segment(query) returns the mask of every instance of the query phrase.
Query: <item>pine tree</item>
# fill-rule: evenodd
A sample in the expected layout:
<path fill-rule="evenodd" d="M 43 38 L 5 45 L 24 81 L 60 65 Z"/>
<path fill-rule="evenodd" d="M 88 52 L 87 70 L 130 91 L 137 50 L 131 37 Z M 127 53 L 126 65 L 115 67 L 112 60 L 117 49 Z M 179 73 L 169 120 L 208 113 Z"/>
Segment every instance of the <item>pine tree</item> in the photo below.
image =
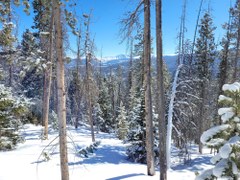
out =
<path fill-rule="evenodd" d="M 111 101 L 110 97 L 108 91 L 109 93 L 108 87 L 106 83 L 106 79 L 105 77 L 103 81 L 101 81 L 101 87 L 100 89 L 98 102 L 100 106 L 102 113 L 102 117 L 104 121 L 105 122 L 99 122 L 99 127 L 100 131 L 107 132 L 109 132 L 108 133 L 112 131 L 114 127 L 114 125 L 112 121 L 112 116 L 111 111 L 112 113 Z"/>
<path fill-rule="evenodd" d="M 37 29 L 36 37 L 38 37 L 39 38 L 41 51 L 45 52 L 44 53 L 44 57 L 47 61 L 45 66 L 44 77 L 43 98 L 43 104 L 42 113 L 43 117 L 42 119 L 42 123 L 44 127 L 44 135 L 47 140 L 48 136 L 48 122 L 49 110 L 51 87 L 52 75 L 53 53 L 53 33 L 54 19 L 54 15 L 52 7 L 52 1 L 40 0 L 34 0 L 33 2 L 34 14 L 35 12 L 34 20 L 34 24 L 33 28 Z"/>
<path fill-rule="evenodd" d="M 94 122 L 96 126 L 97 134 L 100 130 L 100 126 L 103 127 L 104 121 L 103 117 L 102 119 L 103 113 L 99 104 L 100 103 L 96 103 L 93 109 L 93 116 Z"/>
<path fill-rule="evenodd" d="M 202 19 L 201 20 L 199 32 L 199 37 L 197 38 L 195 54 L 195 69 L 196 69 L 195 73 L 200 82 L 199 83 L 199 97 L 201 100 L 199 106 L 200 107 L 199 111 L 198 126 L 199 130 L 198 134 L 199 138 L 199 152 L 202 153 L 202 145 L 200 141 L 200 137 L 204 129 L 204 119 L 206 119 L 206 114 L 207 110 L 206 107 L 207 101 L 209 97 L 208 94 L 209 90 L 209 86 L 212 73 L 212 65 L 216 56 L 216 46 L 214 40 L 214 33 L 215 27 L 213 26 L 213 22 L 211 17 L 209 13 L 205 13 Z"/>
<path fill-rule="evenodd" d="M 9 150 L 14 148 L 17 144 L 17 143 L 21 142 L 21 138 L 18 133 L 20 126 L 20 125 L 25 122 L 22 120 L 26 120 L 26 116 L 28 109 L 31 104 L 30 99 L 26 98 L 22 95 L 17 95 L 13 94 L 11 87 L 7 87 L 2 84 L 0 84 L 0 150 Z"/>
<path fill-rule="evenodd" d="M 28 28 L 23 34 L 21 44 L 21 53 L 18 59 L 18 64 L 17 64 L 19 71 L 18 70 L 19 76 L 20 74 L 19 79 L 23 87 L 21 89 L 25 91 L 25 95 L 30 98 L 41 98 L 42 93 L 41 89 L 43 81 L 43 77 L 42 74 L 46 66 L 46 61 L 44 57 L 44 52 L 40 51 L 40 50 L 37 38 L 34 35 L 34 33 L 30 32 Z"/>
<path fill-rule="evenodd" d="M 122 102 L 120 104 L 119 110 L 119 114 L 116 119 L 117 124 L 118 122 L 117 134 L 118 138 L 122 140 L 125 140 L 126 136 L 127 136 L 128 126 L 126 119 L 127 119 L 126 115 L 126 111 L 124 106 Z"/>
<path fill-rule="evenodd" d="M 142 88 L 139 92 L 138 92 L 133 89 L 129 92 L 131 93 L 130 97 L 129 108 L 127 117 L 127 121 L 129 125 L 127 139 L 127 141 L 131 143 L 131 144 L 127 149 L 127 154 L 129 159 L 134 161 L 135 162 L 146 163 L 146 145 L 145 141 L 146 133 L 146 127 L 144 113 L 144 92 Z"/>
<path fill-rule="evenodd" d="M 26 58 L 31 56 L 33 52 L 34 53 L 35 53 L 37 48 L 38 48 L 37 41 L 36 43 L 36 38 L 34 37 L 34 33 L 30 32 L 30 30 L 29 29 L 25 29 L 27 30 L 23 33 L 22 37 L 21 48 L 22 55 Z"/>
<path fill-rule="evenodd" d="M 236 81 L 239 76 L 239 66 L 240 68 L 239 60 L 240 42 L 240 1 L 238 0 L 236 0 L 235 6 L 234 7 L 230 9 L 231 16 L 231 32 L 232 42 L 234 53 L 232 61 L 233 62 L 232 65 L 233 73 L 232 78 L 232 82 Z"/>
<path fill-rule="evenodd" d="M 224 106 L 218 110 L 218 113 L 221 117 L 221 121 L 222 121 L 221 125 L 216 126 L 209 129 L 202 134 L 201 138 L 201 142 L 207 146 L 216 148 L 220 151 L 210 160 L 216 166 L 211 169 L 205 171 L 196 178 L 196 180 L 200 180 L 205 179 L 211 180 L 220 178 L 223 179 L 232 179 L 236 180 L 240 178 L 240 135 L 239 137 L 240 131 L 240 83 L 236 82 L 232 84 L 227 84 L 223 85 L 222 89 L 225 95 L 220 95 L 218 101 Z"/>

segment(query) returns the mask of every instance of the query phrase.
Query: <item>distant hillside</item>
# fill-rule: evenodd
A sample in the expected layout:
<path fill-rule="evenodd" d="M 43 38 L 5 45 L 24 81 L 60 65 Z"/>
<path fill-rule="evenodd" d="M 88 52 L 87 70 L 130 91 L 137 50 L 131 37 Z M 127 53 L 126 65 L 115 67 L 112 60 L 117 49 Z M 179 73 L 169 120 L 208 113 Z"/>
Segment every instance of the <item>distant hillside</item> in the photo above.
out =
<path fill-rule="evenodd" d="M 116 69 L 120 66 L 122 66 L 126 70 L 129 65 L 129 56 L 121 55 L 114 57 L 107 57 L 102 59 L 101 64 L 101 65 L 103 72 L 109 72 L 110 68 L 112 69 Z M 177 56 L 175 55 L 173 56 L 164 56 L 163 58 L 170 72 L 173 73 L 176 68 L 176 64 Z M 67 63 L 67 67 L 72 68 L 76 66 L 76 59 L 73 59 L 68 65 Z M 100 61 L 93 60 L 95 61 L 92 62 L 95 67 L 100 67 Z M 152 58 L 152 63 L 154 67 L 156 63 L 155 59 L 157 58 L 153 57 Z M 81 66 L 85 66 L 86 61 L 83 58 L 81 65 Z M 136 57 L 133 59 L 137 59 Z"/>

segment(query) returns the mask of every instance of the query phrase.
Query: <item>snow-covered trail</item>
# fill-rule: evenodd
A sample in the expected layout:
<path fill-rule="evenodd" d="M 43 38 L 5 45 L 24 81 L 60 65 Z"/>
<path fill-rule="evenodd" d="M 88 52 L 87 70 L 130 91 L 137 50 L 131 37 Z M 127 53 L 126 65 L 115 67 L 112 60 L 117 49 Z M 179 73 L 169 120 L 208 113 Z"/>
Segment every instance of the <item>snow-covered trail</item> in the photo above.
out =
<path fill-rule="evenodd" d="M 70 180 L 90 180 L 94 179 L 99 180 L 158 180 L 159 178 L 159 171 L 157 171 L 156 176 L 151 177 L 146 175 L 147 170 L 146 165 L 129 162 L 125 153 L 126 145 L 112 135 L 103 133 L 96 134 L 96 139 L 101 142 L 96 151 L 87 158 L 83 158 L 79 156 L 76 156 L 76 149 L 80 149 L 90 145 L 91 141 L 90 132 L 87 127 L 80 127 L 79 130 L 69 127 L 68 130 L 69 141 L 68 150 Z M 43 156 L 39 157 L 45 147 L 53 140 L 57 137 L 57 132 L 51 132 L 48 140 L 43 141 L 39 138 L 43 127 L 30 125 L 25 125 L 25 130 L 22 132 L 26 139 L 25 143 L 19 145 L 15 150 L 7 152 L 0 152 L 0 180 L 13 180 L 17 179 L 22 180 L 60 180 L 60 172 L 58 144 L 58 138 L 51 145 L 43 151 L 51 154 L 49 161 L 44 161 Z M 196 178 L 194 172 L 197 169 L 202 169 L 203 165 L 199 168 L 197 162 L 192 166 L 178 166 L 168 172 L 168 179 L 173 180 L 192 180 Z"/>

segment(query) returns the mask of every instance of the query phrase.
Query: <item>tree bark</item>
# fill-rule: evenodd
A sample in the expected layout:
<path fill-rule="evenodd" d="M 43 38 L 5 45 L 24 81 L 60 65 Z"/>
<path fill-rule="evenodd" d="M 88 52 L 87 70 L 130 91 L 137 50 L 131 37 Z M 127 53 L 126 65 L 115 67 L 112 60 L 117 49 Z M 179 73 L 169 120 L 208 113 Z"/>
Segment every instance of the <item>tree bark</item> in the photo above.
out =
<path fill-rule="evenodd" d="M 95 136 L 94 131 L 93 120 L 92 111 L 93 107 L 92 106 L 91 93 L 90 86 L 91 78 L 90 74 L 91 76 L 90 67 L 90 55 L 87 55 L 86 60 L 86 68 L 87 82 L 87 86 L 86 84 L 87 88 L 87 109 L 89 121 L 90 126 L 91 130 L 92 143 L 93 142 L 95 142 Z"/>
<path fill-rule="evenodd" d="M 154 159 L 153 142 L 153 133 L 152 112 L 152 107 L 151 86 L 151 70 L 150 72 L 151 66 L 151 43 L 150 22 L 150 0 L 144 0 L 144 81 L 145 101 L 145 110 L 146 130 L 146 141 L 147 161 L 147 174 L 152 176 L 155 175 Z"/>
<path fill-rule="evenodd" d="M 160 162 L 160 180 L 166 180 L 167 178 L 167 172 L 166 151 L 166 128 L 165 113 L 165 109 L 164 84 L 163 67 L 162 46 L 162 0 L 156 0 L 156 42 L 157 56 L 156 60 L 157 66 L 157 105 L 158 122 L 159 130 L 159 142 L 160 158 L 159 156 Z"/>
<path fill-rule="evenodd" d="M 199 21 L 202 9 L 203 0 L 201 0 L 199 8 L 196 22 L 196 26 L 195 27 L 193 41 L 191 50 L 190 63 L 188 64 L 192 65 L 193 60 L 193 56 L 194 52 L 195 44 L 197 34 L 197 30 L 199 25 Z M 190 74 L 192 71 L 192 66 L 190 66 Z"/>
<path fill-rule="evenodd" d="M 63 49 L 63 40 L 62 31 L 61 16 L 61 12 L 59 0 L 53 0 L 54 10 L 54 19 L 56 34 L 56 41 L 57 61 L 57 87 L 58 101 L 57 110 L 59 125 L 59 133 L 60 153 L 61 174 L 61 179 L 64 180 L 69 180 L 68 159 L 67 148 L 67 144 L 66 123 L 66 94 L 65 90 L 64 73 Z"/>
<path fill-rule="evenodd" d="M 87 105 L 88 118 L 91 130 L 92 143 L 93 142 L 95 142 L 95 138 L 93 122 L 92 109 L 93 109 L 92 104 L 92 94 L 90 86 L 92 84 L 92 80 L 91 63 L 92 53 L 91 48 L 92 44 L 90 44 L 89 30 L 90 18 L 91 12 L 90 14 L 87 18 L 86 25 L 86 34 L 85 45 L 86 63 L 86 81 Z"/>
<path fill-rule="evenodd" d="M 237 30 L 238 28 L 237 32 L 236 43 L 236 50 L 234 60 L 234 69 L 232 82 L 233 84 L 236 80 L 237 81 L 239 68 L 238 66 L 239 62 L 238 64 L 239 58 L 239 53 L 240 49 L 239 51 L 240 43 L 240 11 L 238 14 L 238 25 Z"/>
<path fill-rule="evenodd" d="M 51 90 L 52 72 L 53 54 L 53 32 L 52 34 L 53 29 L 53 25 L 54 17 L 52 12 L 51 18 L 50 31 L 49 29 L 50 34 L 49 41 L 49 48 L 48 57 L 50 64 L 45 71 L 44 87 L 43 104 L 43 120 L 44 132 L 44 136 L 47 140 L 48 138 L 48 126 L 49 108 L 50 98 Z"/>

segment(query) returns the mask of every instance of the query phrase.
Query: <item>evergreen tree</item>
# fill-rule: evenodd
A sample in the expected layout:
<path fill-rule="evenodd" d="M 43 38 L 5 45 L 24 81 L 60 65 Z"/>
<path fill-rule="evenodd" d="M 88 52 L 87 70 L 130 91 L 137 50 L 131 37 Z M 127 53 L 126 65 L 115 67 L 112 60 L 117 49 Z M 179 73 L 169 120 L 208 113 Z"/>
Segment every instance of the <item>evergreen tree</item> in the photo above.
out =
<path fill-rule="evenodd" d="M 129 110 L 127 118 L 127 121 L 129 125 L 127 139 L 127 141 L 131 143 L 131 145 L 127 148 L 127 152 L 128 158 L 134 161 L 135 162 L 146 163 L 146 146 L 145 141 L 146 131 L 145 127 L 146 127 L 144 116 L 144 92 L 142 88 L 141 91 L 137 92 L 133 89 L 129 92 L 131 93 L 129 106 Z"/>
<path fill-rule="evenodd" d="M 216 166 L 211 169 L 205 171 L 196 178 L 198 180 L 206 179 L 211 180 L 220 178 L 223 179 L 231 179 L 236 180 L 240 178 L 240 135 L 239 137 L 240 131 L 240 83 L 236 82 L 232 84 L 227 84 L 223 85 L 222 89 L 225 95 L 219 95 L 219 101 L 224 107 L 219 109 L 218 113 L 221 117 L 221 121 L 222 121 L 221 125 L 216 126 L 209 129 L 202 134 L 201 138 L 201 142 L 206 145 L 210 147 L 216 148 L 220 151 L 210 160 Z"/>
<path fill-rule="evenodd" d="M 99 104 L 100 103 L 96 103 L 93 109 L 93 115 L 94 123 L 96 126 L 97 134 L 100 130 L 100 126 L 103 126 L 104 122 L 104 121 L 103 117 L 102 119 L 103 113 Z"/>
<path fill-rule="evenodd" d="M 125 140 L 126 136 L 127 136 L 128 126 L 126 119 L 127 119 L 126 115 L 126 111 L 124 106 L 122 102 L 120 104 L 119 110 L 119 114 L 116 119 L 117 124 L 118 122 L 117 134 L 118 138 L 122 140 Z"/>
<path fill-rule="evenodd" d="M 112 121 L 112 116 L 111 111 L 112 113 L 111 101 L 107 84 L 106 85 L 106 80 L 104 77 L 104 79 L 101 83 L 101 87 L 100 89 L 98 102 L 100 106 L 102 113 L 102 117 L 104 121 L 105 122 L 99 122 L 99 129 L 104 132 L 109 132 L 113 130 L 114 126 L 113 122 Z"/>
<path fill-rule="evenodd" d="M 28 99 L 21 95 L 16 95 L 12 93 L 12 89 L 8 87 L 6 87 L 2 84 L 0 84 L 0 150 L 9 150 L 14 148 L 21 140 L 21 138 L 18 133 L 20 126 L 26 119 L 26 117 L 27 111 L 31 103 L 30 104 L 30 99 Z"/>
<path fill-rule="evenodd" d="M 233 8 L 230 9 L 231 19 L 231 34 L 233 51 L 232 66 L 233 72 L 231 80 L 232 82 L 236 81 L 239 77 L 239 66 L 240 68 L 239 60 L 240 42 L 240 1 L 238 0 L 236 0 L 236 2 Z"/>
<path fill-rule="evenodd" d="M 36 50 L 38 47 L 36 40 L 35 36 L 34 38 L 34 33 L 30 32 L 29 28 L 28 30 L 27 28 L 25 32 L 24 32 L 22 36 L 21 49 L 22 54 L 25 58 L 30 57 L 34 52 L 35 54 Z"/>
<path fill-rule="evenodd" d="M 213 26 L 213 22 L 211 17 L 209 13 L 205 13 L 202 19 L 201 20 L 199 32 L 199 37 L 197 38 L 195 54 L 195 69 L 196 69 L 195 73 L 197 77 L 199 80 L 199 97 L 200 99 L 198 119 L 198 130 L 199 128 L 198 136 L 199 148 L 199 152 L 202 153 L 202 145 L 200 141 L 200 137 L 204 129 L 204 119 L 206 119 L 207 112 L 206 105 L 208 104 L 210 95 L 209 97 L 210 80 L 212 76 L 212 65 L 216 56 L 216 46 L 214 40 L 214 33 L 215 27 Z"/>
<path fill-rule="evenodd" d="M 41 98 L 42 92 L 41 88 L 43 83 L 43 76 L 42 74 L 47 65 L 46 60 L 44 57 L 44 52 L 41 51 L 39 47 L 39 43 L 36 37 L 34 37 L 34 33 L 30 32 L 28 28 L 23 34 L 22 38 L 21 47 L 21 54 L 18 60 L 19 73 L 20 77 L 19 78 L 21 82 L 22 86 L 22 90 L 25 91 L 26 96 L 30 98 Z"/>

